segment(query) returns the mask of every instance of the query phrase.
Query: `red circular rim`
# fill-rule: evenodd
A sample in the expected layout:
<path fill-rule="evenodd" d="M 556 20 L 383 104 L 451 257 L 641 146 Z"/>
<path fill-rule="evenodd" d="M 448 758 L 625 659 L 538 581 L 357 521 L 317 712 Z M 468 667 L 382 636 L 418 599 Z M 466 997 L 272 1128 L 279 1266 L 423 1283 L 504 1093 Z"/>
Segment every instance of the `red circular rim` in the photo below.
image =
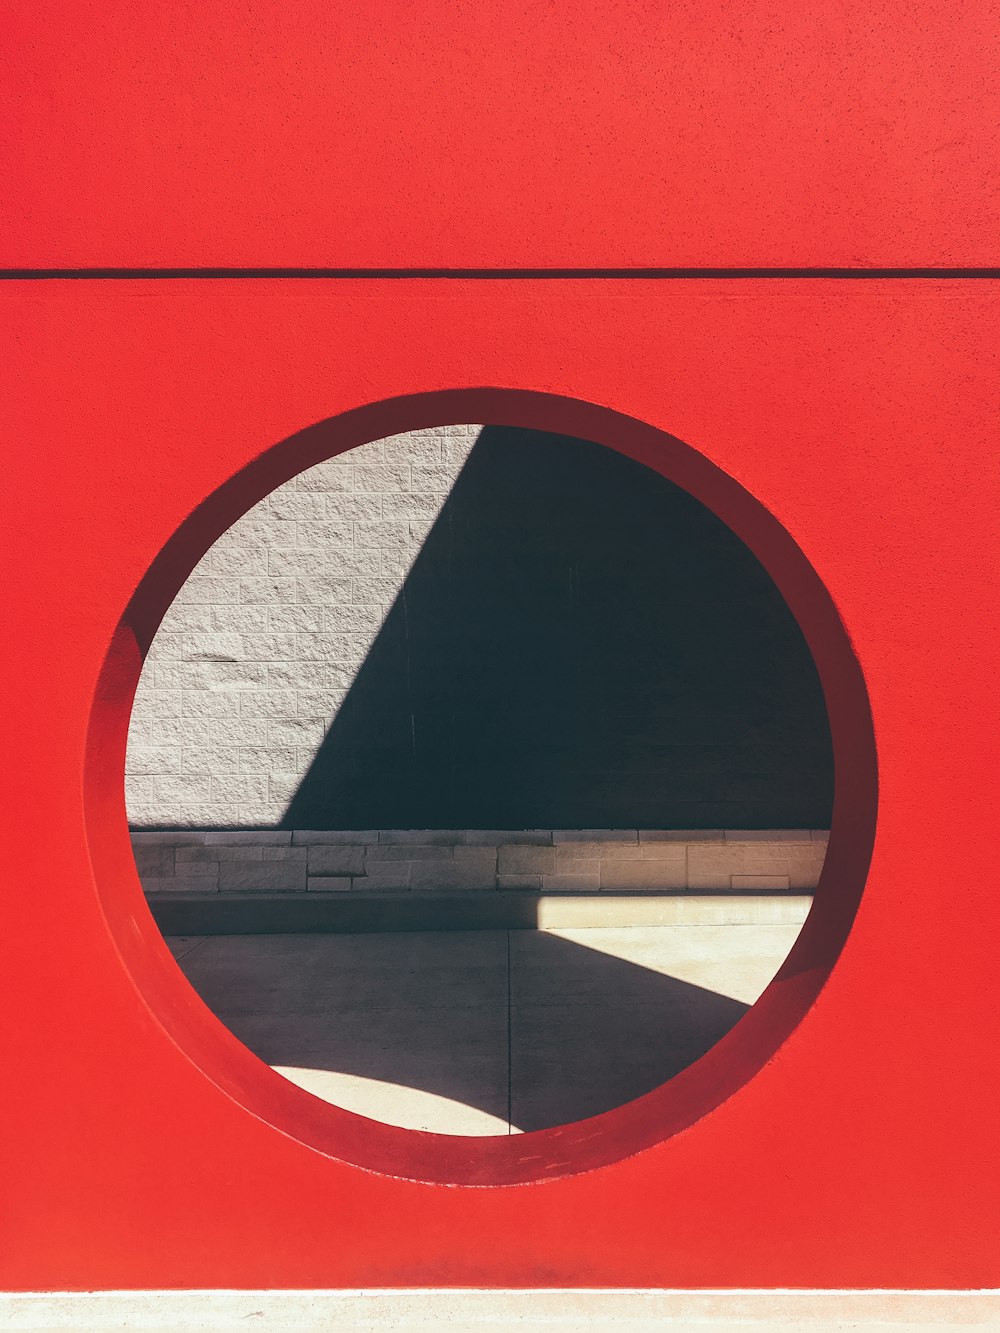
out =
<path fill-rule="evenodd" d="M 429 392 L 380 402 L 326 419 L 266 449 L 184 518 L 135 591 L 113 635 L 96 692 L 88 730 L 85 793 L 89 844 L 102 905 L 125 968 L 144 1002 L 203 1076 L 257 1117 L 316 1151 L 374 1173 L 432 1183 L 498 1187 L 540 1181 L 600 1168 L 640 1152 L 689 1127 L 733 1095 L 769 1061 L 815 1000 L 843 947 L 858 908 L 872 853 L 877 805 L 876 753 L 867 689 L 846 630 L 820 576 L 777 517 L 739 483 L 695 449 L 650 424 L 594 404 L 537 392 L 483 388 Z M 603 444 L 643 463 L 692 494 L 729 525 L 768 571 L 803 631 L 820 675 L 833 739 L 835 792 L 830 844 L 814 903 L 793 948 L 762 996 L 729 1032 L 699 1060 L 648 1094 L 590 1119 L 518 1135 L 470 1138 L 397 1128 L 336 1107 L 298 1088 L 253 1055 L 206 1006 L 174 963 L 146 904 L 132 855 L 124 803 L 124 763 L 129 720 L 143 660 L 165 612 L 198 561 L 227 528 L 275 488 L 310 466 L 364 443 L 411 430 L 471 421 L 554 432 Z"/>

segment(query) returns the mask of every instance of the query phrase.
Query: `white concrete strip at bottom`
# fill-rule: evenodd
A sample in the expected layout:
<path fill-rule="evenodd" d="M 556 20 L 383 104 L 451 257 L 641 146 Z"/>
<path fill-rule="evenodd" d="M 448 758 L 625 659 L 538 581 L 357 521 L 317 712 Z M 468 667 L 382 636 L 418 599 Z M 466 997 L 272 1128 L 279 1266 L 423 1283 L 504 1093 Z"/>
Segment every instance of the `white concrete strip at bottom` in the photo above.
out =
<path fill-rule="evenodd" d="M 554 1330 L 626 1330 L 637 1333 L 668 1329 L 676 1333 L 778 1328 L 786 1333 L 825 1333 L 836 1330 L 890 1330 L 894 1333 L 933 1333 L 937 1330 L 1000 1328 L 1000 1291 L 657 1290 L 643 1289 L 501 1290 L 425 1289 L 419 1290 L 144 1291 L 140 1292 L 36 1293 L 0 1296 L 0 1325 L 9 1332 L 78 1329 L 93 1333 L 108 1329 L 255 1329 L 310 1330 L 330 1328 L 372 1333 L 378 1330 L 407 1330 L 411 1333 L 439 1333 L 442 1328 L 490 1333 L 515 1327 Z"/>

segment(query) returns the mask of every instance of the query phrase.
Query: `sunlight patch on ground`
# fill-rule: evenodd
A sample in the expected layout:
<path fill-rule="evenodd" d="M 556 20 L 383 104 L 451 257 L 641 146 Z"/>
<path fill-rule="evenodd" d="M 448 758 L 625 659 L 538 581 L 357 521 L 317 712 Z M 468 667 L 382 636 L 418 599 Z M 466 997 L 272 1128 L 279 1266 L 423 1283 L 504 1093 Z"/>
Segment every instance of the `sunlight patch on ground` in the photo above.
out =
<path fill-rule="evenodd" d="M 748 1005 L 755 1003 L 774 975 L 778 962 L 787 955 L 801 930 L 801 924 L 774 925 L 637 928 L 550 928 L 544 932 L 576 945 L 607 955 L 658 974 L 701 987 Z"/>
<path fill-rule="evenodd" d="M 379 1080 L 326 1070 L 274 1065 L 275 1071 L 299 1087 L 343 1109 L 403 1128 L 468 1136 L 493 1136 L 511 1133 L 506 1120 L 444 1096 Z"/>

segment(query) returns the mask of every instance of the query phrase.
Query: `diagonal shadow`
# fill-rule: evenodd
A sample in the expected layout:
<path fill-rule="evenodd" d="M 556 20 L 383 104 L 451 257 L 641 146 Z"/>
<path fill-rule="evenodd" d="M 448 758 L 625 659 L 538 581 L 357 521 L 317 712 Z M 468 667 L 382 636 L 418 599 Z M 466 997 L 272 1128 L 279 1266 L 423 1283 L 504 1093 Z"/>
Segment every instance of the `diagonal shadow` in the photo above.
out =
<path fill-rule="evenodd" d="M 523 430 L 489 427 L 482 432 L 311 766 L 286 810 L 282 828 L 317 828 L 827 827 L 832 797 L 832 761 L 827 720 L 818 676 L 801 632 L 770 577 L 742 542 L 701 503 L 644 466 L 593 443 Z"/>
<path fill-rule="evenodd" d="M 736 1023 L 749 1006 L 712 991 L 540 931 L 428 934 L 328 935 L 214 937 L 183 955 L 179 964 L 206 1002 L 237 1037 L 268 1064 L 346 1075 L 372 1081 L 372 1095 L 363 1112 L 379 1119 L 390 1099 L 385 1087 L 415 1089 L 485 1113 L 522 1130 L 539 1129 L 598 1114 L 652 1090 L 705 1053 Z M 329 1099 L 337 1102 L 337 1083 L 333 1080 Z"/>
<path fill-rule="evenodd" d="M 512 940 L 521 957 L 512 975 L 510 1050 L 511 1122 L 524 1131 L 549 1127 L 602 1113 L 653 1090 L 702 1056 L 733 1027 L 749 1006 L 713 990 L 652 970 L 544 932 L 519 932 Z"/>

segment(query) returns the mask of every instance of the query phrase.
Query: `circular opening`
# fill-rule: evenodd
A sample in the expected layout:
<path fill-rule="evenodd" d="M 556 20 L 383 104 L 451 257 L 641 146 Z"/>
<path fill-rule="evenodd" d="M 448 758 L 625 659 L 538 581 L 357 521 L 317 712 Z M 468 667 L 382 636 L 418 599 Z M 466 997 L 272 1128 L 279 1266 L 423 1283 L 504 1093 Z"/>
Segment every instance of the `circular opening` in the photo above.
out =
<path fill-rule="evenodd" d="M 125 789 L 139 874 L 183 972 L 226 1026 L 272 1068 L 331 1103 L 401 1127 L 453 1134 L 520 1133 L 582 1120 L 636 1099 L 693 1063 L 730 1030 L 771 980 L 800 929 L 823 863 L 832 802 L 832 758 L 821 688 L 808 648 L 777 588 L 743 543 L 697 500 L 650 469 L 598 444 L 522 429 L 458 426 L 378 440 L 308 469 L 266 497 L 213 544 L 174 600 L 147 654 L 132 715 Z"/>
<path fill-rule="evenodd" d="M 829 970 L 852 920 L 871 847 L 875 770 L 864 685 L 829 597 L 787 533 L 749 494 L 688 447 L 644 425 L 590 406 L 526 394 L 432 395 L 325 422 L 273 448 L 203 503 L 158 558 L 122 621 L 95 706 L 88 791 L 95 856 L 111 919 L 136 982 L 202 1070 L 252 1109 L 321 1150 L 379 1171 L 463 1183 L 505 1183 L 586 1169 L 631 1153 L 692 1122 L 749 1078 L 801 1017 Z M 182 967 L 229 1028 L 213 1020 L 170 964 L 140 903 L 121 818 L 122 756 L 131 700 L 157 625 L 184 584 L 157 641 L 133 720 L 129 799 L 140 869 L 167 932 L 197 936 L 197 910 L 212 910 L 220 935 L 176 945 Z M 796 918 L 823 862 L 825 726 L 799 622 L 824 688 L 839 777 L 833 842 L 814 907 L 790 954 Z M 289 1044 L 291 1009 L 316 1011 L 318 981 L 324 1010 L 340 1010 L 338 1057 L 317 1050 L 315 1025 Z M 609 1016 L 656 1056 L 637 1070 L 624 1061 Z M 470 972 L 498 993 L 480 1013 L 466 1002 Z M 292 1079 L 341 1105 L 324 1105 L 262 1065 L 232 1032 Z M 495 1137 L 477 1140 L 406 1131 L 406 1124 Z M 450 424 L 475 415 L 511 423 L 480 430 Z M 194 701 L 166 723 L 164 699 Z M 367 446 L 404 426 L 426 433 Z M 780 660 L 794 664 L 789 679 L 766 678 Z M 394 1110 L 386 1086 L 409 1090 Z M 262 979 L 281 1018 L 259 998 Z M 599 742 L 580 743 L 585 718 Z M 234 605 L 225 580 L 243 585 Z"/>

